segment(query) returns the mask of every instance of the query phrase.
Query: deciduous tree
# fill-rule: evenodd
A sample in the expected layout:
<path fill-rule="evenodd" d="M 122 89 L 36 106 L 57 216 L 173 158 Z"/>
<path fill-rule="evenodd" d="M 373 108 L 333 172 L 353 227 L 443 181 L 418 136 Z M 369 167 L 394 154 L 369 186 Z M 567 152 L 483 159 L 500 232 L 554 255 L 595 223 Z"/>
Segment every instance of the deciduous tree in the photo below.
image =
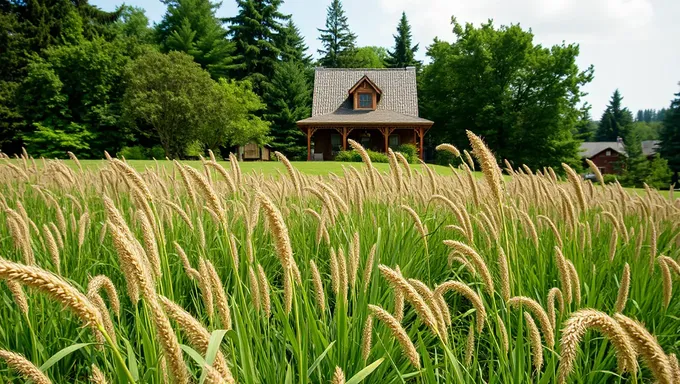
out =
<path fill-rule="evenodd" d="M 449 142 L 462 149 L 468 147 L 465 130 L 470 130 L 482 136 L 498 158 L 506 158 L 518 165 L 525 163 L 533 168 L 552 166 L 559 169 L 561 161 L 575 165 L 579 162 L 579 142 L 572 137 L 572 131 L 581 114 L 581 87 L 592 79 L 592 68 L 580 71 L 575 60 L 579 53 L 579 46 L 562 44 L 547 48 L 534 43 L 532 33 L 521 29 L 519 25 L 502 26 L 496 29 L 491 21 L 478 27 L 469 24 L 462 26 L 452 19 L 456 42 L 450 43 L 437 40 L 427 49 L 432 63 L 424 68 L 420 80 L 420 108 L 422 116 L 435 121 L 429 137 L 433 142 Z"/>

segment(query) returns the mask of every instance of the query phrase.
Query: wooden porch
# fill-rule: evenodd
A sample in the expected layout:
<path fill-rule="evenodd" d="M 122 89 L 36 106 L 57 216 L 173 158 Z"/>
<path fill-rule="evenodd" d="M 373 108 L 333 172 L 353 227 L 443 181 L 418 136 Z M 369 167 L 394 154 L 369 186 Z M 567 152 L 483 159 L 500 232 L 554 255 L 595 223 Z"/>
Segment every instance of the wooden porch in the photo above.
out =
<path fill-rule="evenodd" d="M 309 126 L 300 127 L 307 136 L 307 161 L 315 160 L 313 154 L 317 156 L 321 154 L 323 160 L 333 160 L 338 151 L 348 151 L 348 138 L 358 142 L 367 149 L 379 152 L 387 152 L 390 147 L 394 149 L 398 146 L 404 144 L 414 144 L 418 150 L 419 156 L 422 160 L 423 152 L 423 140 L 429 126 L 322 126 Z"/>

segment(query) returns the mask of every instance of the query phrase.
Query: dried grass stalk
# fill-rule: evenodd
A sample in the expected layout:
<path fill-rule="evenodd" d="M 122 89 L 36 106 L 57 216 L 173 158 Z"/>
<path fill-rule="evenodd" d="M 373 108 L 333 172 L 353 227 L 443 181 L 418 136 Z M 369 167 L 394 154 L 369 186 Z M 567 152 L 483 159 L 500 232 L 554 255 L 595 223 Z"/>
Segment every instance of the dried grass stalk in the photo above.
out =
<path fill-rule="evenodd" d="M 618 365 L 619 372 L 629 372 L 634 376 L 637 370 L 636 355 L 630 339 L 620 325 L 615 320 L 604 313 L 593 309 L 582 309 L 572 314 L 566 322 L 562 331 L 562 336 L 560 341 L 561 353 L 557 375 L 559 384 L 564 384 L 572 371 L 577 356 L 578 346 L 586 331 L 592 328 L 604 334 L 611 342 L 614 346 Z"/>
<path fill-rule="evenodd" d="M 620 283 L 619 289 L 615 306 L 615 312 L 619 313 L 623 312 L 627 302 L 629 292 L 630 284 L 630 267 L 628 263 L 625 263 L 623 273 L 621 278 Z"/>
<path fill-rule="evenodd" d="M 20 373 L 25 378 L 31 381 L 35 384 L 51 384 L 50 379 L 37 367 L 23 356 L 13 352 L 5 350 L 0 350 L 0 359 L 4 360 L 10 367 Z"/>
<path fill-rule="evenodd" d="M 437 286 L 434 292 L 435 296 L 443 296 L 447 291 L 452 290 L 466 297 L 473 305 L 476 311 L 476 323 L 477 331 L 481 333 L 483 329 L 486 318 L 486 310 L 480 296 L 475 293 L 467 284 L 457 281 L 447 281 L 442 284 Z"/>
<path fill-rule="evenodd" d="M 627 335 L 638 353 L 641 355 L 643 360 L 652 373 L 657 382 L 661 384 L 671 384 L 674 382 L 672 368 L 668 357 L 657 341 L 655 337 L 640 323 L 617 312 L 613 317 L 619 324 Z"/>
<path fill-rule="evenodd" d="M 314 260 L 310 260 L 310 264 L 314 289 L 317 302 L 321 311 L 324 312 L 325 310 L 325 297 L 323 285 L 319 271 Z"/>
<path fill-rule="evenodd" d="M 364 324 L 362 335 L 362 340 L 361 347 L 362 357 L 365 363 L 367 361 L 370 355 L 372 343 L 372 338 L 373 316 L 369 314 Z"/>
<path fill-rule="evenodd" d="M 436 334 L 438 333 L 437 321 L 430 307 L 426 303 L 422 297 L 408 281 L 398 272 L 382 264 L 379 267 L 380 272 L 393 287 L 395 290 L 399 290 L 407 301 L 413 306 L 422 321 Z"/>
<path fill-rule="evenodd" d="M 222 329 L 230 330 L 232 328 L 232 324 L 229 306 L 226 292 L 214 266 L 209 260 L 205 259 L 204 261 L 208 272 L 209 281 L 212 288 L 212 294 L 215 299 L 218 314 L 221 323 Z"/>
<path fill-rule="evenodd" d="M 269 318 L 271 314 L 271 306 L 269 288 L 269 284 L 266 275 L 262 266 L 258 264 L 258 272 L 259 284 L 258 284 L 260 291 L 260 296 L 262 303 L 262 307 L 265 313 L 265 317 Z"/>
<path fill-rule="evenodd" d="M 540 333 L 532 317 L 529 313 L 525 311 L 524 316 L 529 334 L 531 343 L 531 349 L 533 364 L 536 371 L 539 373 L 543 364 L 543 353 Z"/>
<path fill-rule="evenodd" d="M 491 296 L 493 296 L 494 288 L 494 284 L 488 268 L 485 262 L 479 254 L 473 249 L 467 245 L 461 242 L 452 240 L 444 240 L 444 244 L 450 247 L 463 255 L 474 264 L 476 269 L 481 276 L 486 288 L 487 293 Z"/>
<path fill-rule="evenodd" d="M 331 383 L 332 384 L 345 384 L 345 377 L 343 372 L 341 368 L 337 366 L 336 366 Z"/>
<path fill-rule="evenodd" d="M 397 320 L 381 307 L 369 304 L 368 307 L 371 313 L 379 320 L 386 324 L 392 334 L 400 344 L 404 353 L 407 357 L 413 366 L 419 369 L 420 367 L 419 355 L 413 343 Z"/>
<path fill-rule="evenodd" d="M 177 304 L 164 296 L 160 296 L 160 300 L 168 316 L 173 319 L 186 334 L 189 344 L 197 350 L 202 356 L 207 353 L 210 340 L 210 332 L 196 319 L 189 313 Z M 219 372 L 222 377 L 233 379 L 222 352 L 218 349 L 213 366 Z"/>
<path fill-rule="evenodd" d="M 535 318 L 539 321 L 542 332 L 546 340 L 546 345 L 550 348 L 554 347 L 555 341 L 553 329 L 549 318 L 546 312 L 537 301 L 525 296 L 516 296 L 507 301 L 509 308 L 514 308 L 522 306 L 527 308 Z"/>

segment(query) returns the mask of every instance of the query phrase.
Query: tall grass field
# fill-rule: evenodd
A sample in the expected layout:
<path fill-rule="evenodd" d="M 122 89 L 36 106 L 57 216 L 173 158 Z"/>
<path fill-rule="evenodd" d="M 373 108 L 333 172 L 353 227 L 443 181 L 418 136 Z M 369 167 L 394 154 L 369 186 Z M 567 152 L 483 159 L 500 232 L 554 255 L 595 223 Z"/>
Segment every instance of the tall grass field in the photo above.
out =
<path fill-rule="evenodd" d="M 482 140 L 468 131 L 473 156 L 444 143 L 437 148 L 460 157 L 460 166 L 441 173 L 426 165 L 412 166 L 398 153 L 389 152 L 390 166 L 377 169 L 358 143 L 350 142 L 365 161 L 328 174 L 304 174 L 279 153 L 276 173 L 245 172 L 233 156 L 227 164 L 214 159 L 137 169 L 122 159 L 110 158 L 96 166 L 84 166 L 73 156 L 73 168 L 58 160 L 33 159 L 26 153 L 18 160 L 0 160 L 0 383 L 337 383 L 680 383 L 677 354 L 680 349 L 680 295 L 672 289 L 679 276 L 680 201 L 669 192 L 648 189 L 642 194 L 626 192 L 620 185 L 583 182 L 571 168 L 533 170 L 504 163 L 506 176 Z"/>

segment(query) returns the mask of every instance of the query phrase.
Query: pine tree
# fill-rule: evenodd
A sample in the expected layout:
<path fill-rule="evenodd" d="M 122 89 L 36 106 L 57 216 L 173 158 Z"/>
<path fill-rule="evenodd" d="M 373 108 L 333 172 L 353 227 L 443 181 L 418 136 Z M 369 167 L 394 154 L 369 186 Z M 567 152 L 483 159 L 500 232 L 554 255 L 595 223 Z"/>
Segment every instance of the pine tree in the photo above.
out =
<path fill-rule="evenodd" d="M 268 109 L 265 119 L 271 122 L 270 133 L 273 140 L 270 144 L 274 149 L 281 152 L 290 159 L 301 160 L 305 159 L 306 153 L 306 135 L 296 126 L 296 121 L 309 117 L 311 110 L 311 87 L 304 70 L 302 62 L 286 61 L 278 64 L 271 82 L 269 90 L 266 94 L 266 101 Z"/>
<path fill-rule="evenodd" d="M 590 105 L 586 105 L 583 110 L 580 118 L 577 122 L 575 127 L 574 138 L 588 142 L 592 140 L 594 133 L 593 126 L 594 124 L 591 119 L 590 112 Z"/>
<path fill-rule="evenodd" d="M 340 0 L 333 0 L 327 9 L 326 29 L 317 29 L 321 34 L 319 38 L 324 48 L 317 51 L 322 56 L 319 62 L 321 66 L 332 68 L 335 67 L 348 67 L 352 66 L 356 49 L 356 35 L 350 31 L 347 18 L 342 7 Z"/>
<path fill-rule="evenodd" d="M 397 34 L 393 35 L 395 43 L 393 50 L 388 52 L 389 55 L 386 61 L 387 66 L 391 68 L 402 68 L 410 66 L 420 66 L 421 63 L 415 59 L 415 54 L 418 50 L 419 46 L 418 44 L 411 46 L 412 41 L 411 28 L 406 17 L 405 11 L 403 12 L 398 26 L 397 27 Z"/>
<path fill-rule="evenodd" d="M 226 38 L 227 32 L 222 25 L 222 21 L 216 17 L 215 13 L 221 3 L 214 3 L 209 0 L 170 0 L 166 2 L 168 8 L 163 18 L 156 28 L 156 38 L 163 52 L 168 52 L 174 50 L 187 53 L 215 78 L 224 77 L 227 73 L 226 68 L 229 63 L 233 46 Z"/>
<path fill-rule="evenodd" d="M 603 114 L 597 131 L 595 137 L 597 141 L 616 141 L 619 137 L 623 138 L 627 136 L 631 124 L 633 120 L 632 113 L 626 108 L 621 105 L 623 98 L 617 88 L 612 96 L 610 103 Z"/>
<path fill-rule="evenodd" d="M 281 50 L 281 61 L 287 61 L 300 62 L 306 67 L 311 65 L 312 57 L 306 53 L 308 48 L 299 30 L 292 20 L 289 20 L 282 30 L 278 38 L 278 43 L 277 43 Z"/>
<path fill-rule="evenodd" d="M 665 119 L 663 123 L 663 127 L 660 136 L 659 152 L 662 158 L 666 159 L 670 168 L 673 173 L 673 177 L 672 182 L 679 183 L 680 165 L 680 92 L 674 95 L 677 97 L 672 101 L 669 109 L 664 110 Z"/>
<path fill-rule="evenodd" d="M 229 66 L 232 77 L 238 80 L 248 79 L 252 82 L 254 91 L 262 96 L 269 80 L 274 75 L 274 71 L 282 51 L 277 37 L 284 29 L 282 22 L 288 20 L 289 16 L 284 15 L 278 10 L 282 0 L 236 0 L 239 10 L 237 15 L 226 20 L 230 23 L 229 32 L 235 45 L 234 62 Z"/>

